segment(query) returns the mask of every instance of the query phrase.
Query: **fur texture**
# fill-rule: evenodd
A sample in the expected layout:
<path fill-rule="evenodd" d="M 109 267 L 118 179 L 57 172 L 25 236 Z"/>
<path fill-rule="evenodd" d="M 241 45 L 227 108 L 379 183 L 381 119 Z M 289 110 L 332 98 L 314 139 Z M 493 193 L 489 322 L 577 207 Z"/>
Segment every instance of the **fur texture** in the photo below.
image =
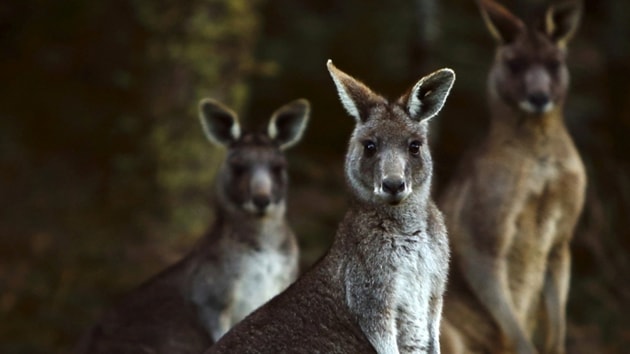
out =
<path fill-rule="evenodd" d="M 449 251 L 446 232 L 441 214 L 429 197 L 432 169 L 432 163 L 427 142 L 428 121 L 441 109 L 454 81 L 454 73 L 446 68 L 427 76 L 397 101 L 391 102 L 373 92 L 366 86 L 338 69 L 329 61 L 328 68 L 344 106 L 357 123 L 350 139 L 345 165 L 346 180 L 352 196 L 351 206 L 338 228 L 334 242 L 327 254 L 311 269 L 286 290 L 237 325 L 206 353 L 314 353 L 439 353 L 439 326 L 442 308 L 442 298 L 448 269 Z"/>
<path fill-rule="evenodd" d="M 444 335 L 442 341 L 446 353 L 565 353 L 565 309 L 568 295 L 570 271 L 569 243 L 583 204 L 586 179 L 582 161 L 564 125 L 562 110 L 568 89 L 568 72 L 565 62 L 565 44 L 574 33 L 581 8 L 574 2 L 551 6 L 539 25 L 528 27 L 505 8 L 490 0 L 483 0 L 478 2 L 487 25 L 499 44 L 488 82 L 491 122 L 488 137 L 462 161 L 452 181 L 440 199 L 439 204 L 445 215 L 453 253 L 453 261 L 445 303 Z"/>
<path fill-rule="evenodd" d="M 285 204 L 288 181 L 285 158 L 282 150 L 296 143 L 305 128 L 309 112 L 309 103 L 304 100 L 295 101 L 277 110 L 270 121 L 267 133 L 243 131 L 234 112 L 215 100 L 205 99 L 200 104 L 200 117 L 204 131 L 211 142 L 227 148 L 227 156 L 217 176 L 217 200 L 216 221 L 190 254 L 126 296 L 95 325 L 79 346 L 78 353 L 200 353 L 217 340 L 235 324 L 268 300 L 283 290 L 298 276 L 298 252 L 296 239 L 285 218 Z"/>

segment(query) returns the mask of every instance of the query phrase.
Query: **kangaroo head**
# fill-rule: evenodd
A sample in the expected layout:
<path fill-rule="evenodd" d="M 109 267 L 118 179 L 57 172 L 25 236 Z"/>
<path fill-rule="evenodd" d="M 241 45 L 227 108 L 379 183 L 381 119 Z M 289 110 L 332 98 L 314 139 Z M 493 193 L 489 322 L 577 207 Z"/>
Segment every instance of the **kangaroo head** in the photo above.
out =
<path fill-rule="evenodd" d="M 500 102 L 529 114 L 540 115 L 548 112 L 562 104 L 568 91 L 569 76 L 566 64 L 566 45 L 576 31 L 580 19 L 581 5 L 578 1 L 567 1 L 550 6 L 543 17 L 531 26 L 526 26 L 523 21 L 511 13 L 507 9 L 491 0 L 478 0 L 482 16 L 488 29 L 498 44 L 495 59 L 489 75 L 488 85 L 491 99 Z"/>
<path fill-rule="evenodd" d="M 396 205 L 404 202 L 414 192 L 428 192 L 432 171 L 432 161 L 427 142 L 428 121 L 441 110 L 453 84 L 455 76 L 451 69 L 441 69 L 421 79 L 406 93 L 394 102 L 390 102 L 383 97 L 373 92 L 364 84 L 336 68 L 329 59 L 327 66 L 336 87 L 343 106 L 356 121 L 356 125 L 349 143 L 345 166 L 346 177 L 351 189 L 360 200 L 371 203 Z"/>
<path fill-rule="evenodd" d="M 276 110 L 269 121 L 266 132 L 253 132 L 242 130 L 236 114 L 224 105 L 212 99 L 203 99 L 199 106 L 201 124 L 207 138 L 216 145 L 227 148 L 226 158 L 217 176 L 218 199 L 220 206 L 231 212 L 241 212 L 260 217 L 275 213 L 284 213 L 288 181 L 287 162 L 283 151 L 297 143 L 301 138 L 307 123 L 310 109 L 309 102 L 303 99 L 294 101 Z"/>

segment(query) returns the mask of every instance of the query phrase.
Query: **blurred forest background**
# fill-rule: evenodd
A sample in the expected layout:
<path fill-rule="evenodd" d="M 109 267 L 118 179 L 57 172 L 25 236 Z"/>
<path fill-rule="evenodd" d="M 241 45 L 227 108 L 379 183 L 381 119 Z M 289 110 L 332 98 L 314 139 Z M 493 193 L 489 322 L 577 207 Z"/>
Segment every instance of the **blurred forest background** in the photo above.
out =
<path fill-rule="evenodd" d="M 396 97 L 424 74 L 444 66 L 455 69 L 458 79 L 442 114 L 432 124 L 432 148 L 437 169 L 433 193 L 439 193 L 462 153 L 482 135 L 486 127 L 485 77 L 495 48 L 472 0 L 179 0 L 42 1 L 26 0 L 0 3 L 0 201 L 0 353 L 62 353 L 70 350 L 84 330 L 120 295 L 186 253 L 212 220 L 211 185 L 221 154 L 203 139 L 195 111 L 200 98 L 212 96 L 239 110 L 246 124 L 264 124 L 275 107 L 302 96 L 313 104 L 312 118 L 303 141 L 289 152 L 291 178 L 289 218 L 301 241 L 303 267 L 307 267 L 327 249 L 346 205 L 341 163 L 353 122 L 342 110 L 324 64 L 328 59 L 388 97 Z M 570 46 L 569 64 L 573 82 L 566 109 L 566 121 L 587 166 L 589 181 L 587 203 L 573 242 L 574 263 L 569 306 L 568 353 L 622 353 L 630 344 L 630 37 L 630 2 L 618 0 L 586 0 L 582 26 Z M 503 0 L 505 4 L 520 15 L 545 2 L 533 0 Z"/>

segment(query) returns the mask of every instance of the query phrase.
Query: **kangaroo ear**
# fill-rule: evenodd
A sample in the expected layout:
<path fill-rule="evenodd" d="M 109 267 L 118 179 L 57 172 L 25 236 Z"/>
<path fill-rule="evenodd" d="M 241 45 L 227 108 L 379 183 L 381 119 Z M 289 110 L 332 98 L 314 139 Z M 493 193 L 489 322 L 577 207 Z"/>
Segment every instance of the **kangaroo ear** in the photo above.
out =
<path fill-rule="evenodd" d="M 335 67 L 330 59 L 327 62 L 327 67 L 337 89 L 340 100 L 347 112 L 359 122 L 365 122 L 368 118 L 370 109 L 376 104 L 385 102 L 384 98 L 374 93 L 364 84 L 345 73 Z"/>
<path fill-rule="evenodd" d="M 565 46 L 572 37 L 576 31 L 580 21 L 582 9 L 582 5 L 581 1 L 566 1 L 550 6 L 545 15 L 545 33 L 560 46 Z"/>
<path fill-rule="evenodd" d="M 518 34 L 525 30 L 525 25 L 522 21 L 503 6 L 491 0 L 478 0 L 478 4 L 485 24 L 492 36 L 500 43 L 504 44 L 512 42 Z"/>
<path fill-rule="evenodd" d="M 310 103 L 305 99 L 298 99 L 283 106 L 274 112 L 270 120 L 268 127 L 268 136 L 279 144 L 281 150 L 289 148 L 296 144 L 301 138 L 308 122 L 310 111 Z"/>
<path fill-rule="evenodd" d="M 227 146 L 240 138 L 241 131 L 237 116 L 233 111 L 217 101 L 212 99 L 206 98 L 201 101 L 199 105 L 199 116 L 203 130 L 208 140 L 218 146 Z"/>
<path fill-rule="evenodd" d="M 455 80 L 455 74 L 453 70 L 446 68 L 436 71 L 422 78 L 404 95 L 398 100 L 399 104 L 403 105 L 413 120 L 422 121 L 432 118 L 441 110 L 449 94 Z"/>

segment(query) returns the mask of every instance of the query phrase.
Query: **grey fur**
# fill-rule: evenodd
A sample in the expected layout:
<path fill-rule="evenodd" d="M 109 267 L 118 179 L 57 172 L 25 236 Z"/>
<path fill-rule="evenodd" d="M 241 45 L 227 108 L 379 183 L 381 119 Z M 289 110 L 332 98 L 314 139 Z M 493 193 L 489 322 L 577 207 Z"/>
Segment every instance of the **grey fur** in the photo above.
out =
<path fill-rule="evenodd" d="M 420 80 L 429 90 L 412 90 L 395 102 L 389 102 L 353 78 L 335 68 L 329 60 L 328 66 L 345 108 L 358 121 L 350 140 L 345 166 L 345 173 L 352 197 L 351 206 L 338 228 L 334 242 L 327 254 L 308 272 L 286 290 L 241 322 L 206 353 L 439 353 L 439 326 L 449 258 L 448 240 L 442 217 L 429 195 L 432 171 L 432 163 L 427 142 L 428 121 L 439 111 L 454 81 L 454 73 L 449 69 L 440 70 Z M 413 116 L 409 111 L 409 101 L 415 93 L 422 106 Z M 373 154 L 367 145 L 370 140 L 376 144 Z"/>
<path fill-rule="evenodd" d="M 268 124 L 276 131 L 272 139 L 267 132 L 248 132 L 242 130 L 234 112 L 214 100 L 206 99 L 200 103 L 200 116 L 204 130 L 210 141 L 227 149 L 227 156 L 217 175 L 217 200 L 216 221 L 207 233 L 187 256 L 127 295 L 94 326 L 78 346 L 77 353 L 200 353 L 249 313 L 286 288 L 298 275 L 298 251 L 296 239 L 285 218 L 285 204 L 288 180 L 283 149 L 299 140 L 306 125 L 310 107 L 306 100 L 297 100 L 277 110 Z"/>

